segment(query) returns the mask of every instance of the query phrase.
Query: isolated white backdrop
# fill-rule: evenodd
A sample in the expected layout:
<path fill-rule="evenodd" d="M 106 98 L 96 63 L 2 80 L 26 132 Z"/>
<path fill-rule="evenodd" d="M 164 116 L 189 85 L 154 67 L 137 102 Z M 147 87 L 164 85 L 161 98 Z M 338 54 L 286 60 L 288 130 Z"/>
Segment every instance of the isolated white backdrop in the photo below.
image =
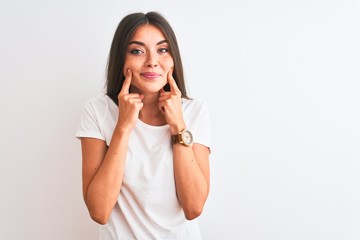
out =
<path fill-rule="evenodd" d="M 96 226 L 88 216 L 81 194 L 81 164 L 80 145 L 74 136 L 84 101 L 102 91 L 108 52 L 115 28 L 122 17 L 133 11 L 159 11 L 170 21 L 178 37 L 184 63 L 185 73 L 191 97 L 204 99 L 210 107 L 212 125 L 211 192 L 203 214 L 199 219 L 204 239 L 285 240 L 360 240 L 360 115 L 359 111 L 360 101 L 360 1 L 345 0 L 205 1 L 69 1 L 15 1 L 0 2 L 0 110 L 1 114 L 0 221 L 0 239 L 62 240 L 67 239 L 96 240 Z"/>

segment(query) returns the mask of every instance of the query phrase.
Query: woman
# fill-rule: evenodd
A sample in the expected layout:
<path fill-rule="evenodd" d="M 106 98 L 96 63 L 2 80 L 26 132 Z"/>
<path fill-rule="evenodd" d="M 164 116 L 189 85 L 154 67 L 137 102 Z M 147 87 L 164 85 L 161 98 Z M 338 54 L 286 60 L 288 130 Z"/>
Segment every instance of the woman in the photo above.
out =
<path fill-rule="evenodd" d="M 83 196 L 91 218 L 98 223 L 104 225 L 100 229 L 100 239 L 200 239 L 200 233 L 195 218 L 201 214 L 209 192 L 210 175 L 209 170 L 210 138 L 209 112 L 204 102 L 187 97 L 180 54 L 175 34 L 167 21 L 158 13 L 150 12 L 146 14 L 134 13 L 127 16 L 121 21 L 115 33 L 110 52 L 107 73 L 107 94 L 86 101 L 76 136 L 81 140 L 83 172 Z"/>

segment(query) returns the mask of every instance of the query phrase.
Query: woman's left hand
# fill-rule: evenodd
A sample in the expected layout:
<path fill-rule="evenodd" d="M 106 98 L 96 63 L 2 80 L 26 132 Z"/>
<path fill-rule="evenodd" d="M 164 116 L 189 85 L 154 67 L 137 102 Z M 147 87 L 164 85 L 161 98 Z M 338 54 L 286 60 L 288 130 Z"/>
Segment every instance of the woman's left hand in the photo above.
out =
<path fill-rule="evenodd" d="M 170 126 L 171 134 L 173 135 L 178 133 L 185 128 L 185 123 L 183 119 L 182 108 L 182 103 L 181 92 L 177 86 L 175 81 L 172 75 L 172 70 L 168 73 L 167 77 L 170 88 L 170 92 L 167 92 L 162 89 L 159 96 L 159 108 L 165 116 L 165 120 Z"/>

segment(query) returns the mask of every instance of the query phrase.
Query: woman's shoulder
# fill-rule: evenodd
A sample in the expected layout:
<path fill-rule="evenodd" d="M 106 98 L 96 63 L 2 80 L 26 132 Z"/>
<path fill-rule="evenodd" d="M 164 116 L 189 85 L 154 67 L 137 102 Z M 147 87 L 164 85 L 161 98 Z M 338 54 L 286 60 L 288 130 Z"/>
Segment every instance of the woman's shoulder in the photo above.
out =
<path fill-rule="evenodd" d="M 202 108 L 207 107 L 207 105 L 205 101 L 201 99 L 197 98 L 191 98 L 189 99 L 183 98 L 182 101 L 183 106 L 187 108 Z"/>
<path fill-rule="evenodd" d="M 92 97 L 87 99 L 84 103 L 84 107 L 85 111 L 89 111 L 93 112 L 97 115 L 99 115 L 104 116 L 108 111 L 112 112 L 112 111 L 117 109 L 116 105 L 106 94 L 102 93 L 98 93 L 98 94 Z"/>
<path fill-rule="evenodd" d="M 183 98 L 182 101 L 184 112 L 193 112 L 191 113 L 207 111 L 208 110 L 208 106 L 206 102 L 203 100 L 198 98 L 194 98 L 188 99 Z"/>
<path fill-rule="evenodd" d="M 98 93 L 98 94 L 85 100 L 85 106 L 89 106 L 89 105 L 97 109 L 103 109 L 108 107 L 110 103 L 110 101 L 112 101 L 106 94 L 102 93 Z"/>

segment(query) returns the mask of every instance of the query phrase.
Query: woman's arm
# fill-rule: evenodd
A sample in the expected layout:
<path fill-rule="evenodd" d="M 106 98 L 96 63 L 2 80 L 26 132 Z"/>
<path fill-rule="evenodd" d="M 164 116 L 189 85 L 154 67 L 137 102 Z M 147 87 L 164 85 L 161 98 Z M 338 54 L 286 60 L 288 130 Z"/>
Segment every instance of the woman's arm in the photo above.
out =
<path fill-rule="evenodd" d="M 191 147 L 184 146 L 180 144 L 173 144 L 173 150 L 174 172 L 176 188 L 179 200 L 182 206 L 185 216 L 188 220 L 192 220 L 200 215 L 207 198 L 209 192 L 210 182 L 209 152 L 209 149 L 203 145 L 199 144 L 195 144 Z"/>
<path fill-rule="evenodd" d="M 173 144 L 173 152 L 174 172 L 177 194 L 186 218 L 190 220 L 198 217 L 201 213 L 209 192 L 210 181 L 209 156 L 210 151 L 206 146 L 199 144 L 195 144 L 191 147 L 180 144 Z M 168 74 L 168 82 L 170 86 L 170 92 L 161 91 L 159 98 L 159 108 L 164 114 L 166 120 L 170 127 L 171 134 L 174 135 L 186 128 L 182 113 L 181 97 L 181 93 L 177 86 L 175 81 L 172 76 L 172 70 Z"/>
<path fill-rule="evenodd" d="M 122 183 L 129 138 L 131 132 L 139 116 L 139 112 L 143 106 L 142 100 L 143 96 L 136 93 L 129 93 L 129 90 L 132 78 L 132 73 L 129 69 L 118 97 L 119 107 L 119 114 L 118 121 L 116 126 L 108 150 L 105 141 L 91 138 L 82 138 L 81 142 L 82 146 L 83 166 L 83 191 L 84 199 L 90 214 L 93 220 L 101 224 L 106 224 L 119 195 Z"/>
<path fill-rule="evenodd" d="M 100 224 L 106 224 L 119 195 L 122 182 L 129 134 L 125 132 L 114 131 L 110 146 L 107 148 L 106 143 L 102 140 L 91 138 L 81 138 L 82 155 L 83 196 L 90 215 L 93 220 Z"/>

